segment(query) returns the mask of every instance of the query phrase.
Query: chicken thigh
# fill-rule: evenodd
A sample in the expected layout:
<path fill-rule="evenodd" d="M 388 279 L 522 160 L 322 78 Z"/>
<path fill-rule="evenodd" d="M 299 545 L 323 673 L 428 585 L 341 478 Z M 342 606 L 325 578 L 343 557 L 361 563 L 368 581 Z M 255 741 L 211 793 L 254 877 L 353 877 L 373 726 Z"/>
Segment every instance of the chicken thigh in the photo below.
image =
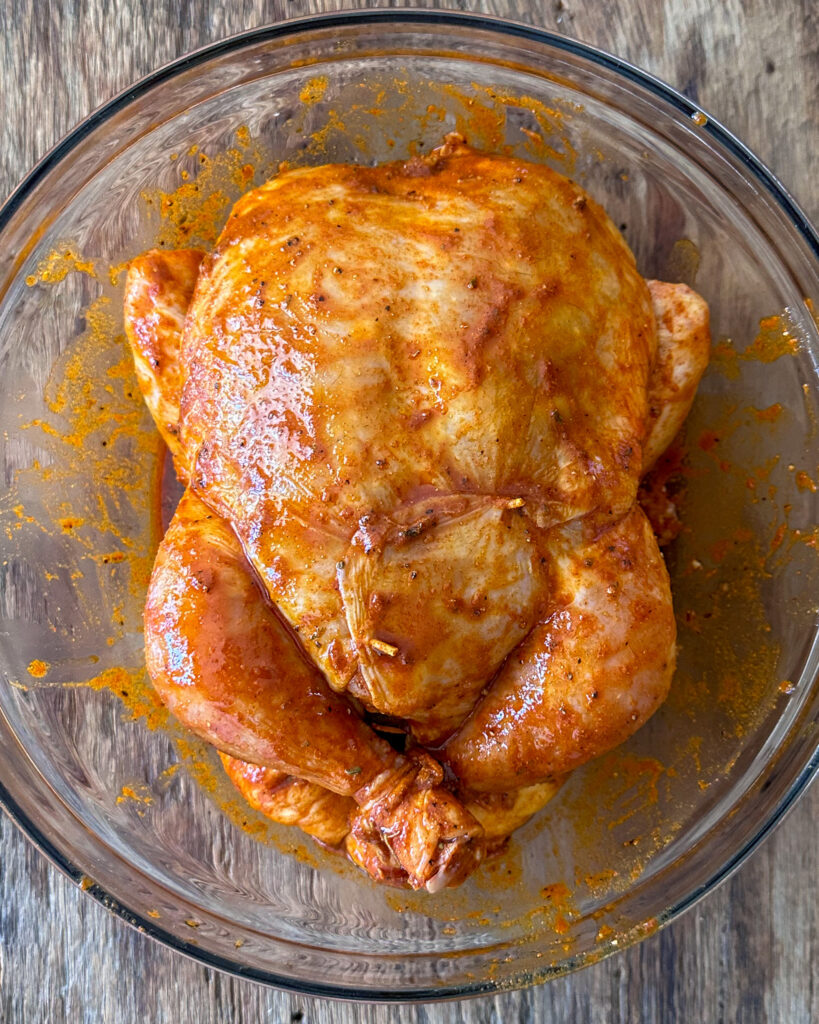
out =
<path fill-rule="evenodd" d="M 543 166 L 475 152 L 453 136 L 427 158 L 372 168 L 336 165 L 285 172 L 238 201 L 213 253 L 149 253 L 132 263 L 126 289 L 126 324 L 145 396 L 189 488 L 160 548 L 146 606 L 147 666 L 158 691 L 181 720 L 226 754 L 272 772 L 268 777 L 233 763 L 231 774 L 254 802 L 291 821 L 324 807 L 338 842 L 348 819 L 347 850 L 374 877 L 433 889 L 462 880 L 490 847 L 542 805 L 570 769 L 621 742 L 647 719 L 665 698 L 673 671 L 675 632 L 668 578 L 654 535 L 634 500 L 641 475 L 666 447 L 687 413 L 709 353 L 708 315 L 702 299 L 684 286 L 643 281 L 624 242 L 601 208 L 577 186 Z M 410 734 L 402 754 L 373 730 L 385 724 Z"/>

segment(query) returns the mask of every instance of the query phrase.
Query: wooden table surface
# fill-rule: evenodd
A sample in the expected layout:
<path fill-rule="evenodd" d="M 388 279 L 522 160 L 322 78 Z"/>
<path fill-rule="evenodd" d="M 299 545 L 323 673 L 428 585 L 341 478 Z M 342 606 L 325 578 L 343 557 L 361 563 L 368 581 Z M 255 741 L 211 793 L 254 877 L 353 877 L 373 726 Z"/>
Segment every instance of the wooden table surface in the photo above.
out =
<path fill-rule="evenodd" d="M 0 814 L 0 1022 L 30 1022 L 311 1022 L 462 1021 L 783 1022 L 797 1024 L 819 1021 L 819 787 L 813 786 L 774 835 L 729 882 L 676 922 L 638 946 L 582 972 L 523 993 L 441 1005 L 390 1007 L 306 999 L 218 974 L 161 947 L 108 914 L 46 862 L 6 818 Z M 635 62 L 677 87 L 729 127 L 773 169 L 815 222 L 819 219 L 819 180 L 811 163 L 819 137 L 819 7 L 810 0 L 444 0 L 437 6 L 503 15 L 584 40 Z M 10 191 L 26 170 L 68 129 L 133 80 L 188 51 L 235 32 L 280 19 L 355 5 L 334 0 L 50 0 L 0 0 L 0 197 Z"/>

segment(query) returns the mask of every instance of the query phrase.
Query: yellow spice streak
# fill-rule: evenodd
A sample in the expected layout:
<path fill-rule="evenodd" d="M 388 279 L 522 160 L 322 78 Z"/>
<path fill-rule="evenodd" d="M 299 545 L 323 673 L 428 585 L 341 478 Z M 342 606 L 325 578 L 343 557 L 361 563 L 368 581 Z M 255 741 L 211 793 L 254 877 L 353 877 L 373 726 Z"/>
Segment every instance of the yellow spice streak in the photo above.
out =
<path fill-rule="evenodd" d="M 730 380 L 738 379 L 740 372 L 740 361 L 751 362 L 770 363 L 788 355 L 796 355 L 799 350 L 799 341 L 790 331 L 783 315 L 774 315 L 760 319 L 758 332 L 749 346 L 743 351 L 736 351 L 730 338 L 722 338 L 712 347 L 711 358 L 711 366 L 720 371 Z"/>
<path fill-rule="evenodd" d="M 266 167 L 269 162 L 260 145 L 253 142 L 246 126 L 240 126 L 235 133 L 237 145 L 212 156 L 199 152 L 196 146 L 191 147 L 188 156 L 198 155 L 198 170 L 193 180 L 184 180 L 188 172 L 180 173 L 183 183 L 171 193 L 160 190 L 142 192 L 142 197 L 148 209 L 159 215 L 159 225 L 154 244 L 177 248 L 198 244 L 210 247 L 214 244 L 235 201 L 253 185 L 258 165 Z"/>
<path fill-rule="evenodd" d="M 108 269 L 108 279 L 112 287 L 117 287 L 123 274 L 128 271 L 129 261 L 124 261 L 119 263 L 110 265 Z"/>
<path fill-rule="evenodd" d="M 116 803 L 121 804 L 130 802 L 147 807 L 153 803 L 153 797 L 147 786 L 140 784 L 136 788 L 126 785 L 122 787 L 120 794 L 117 798 Z M 144 810 L 138 810 L 137 813 L 144 814 Z"/>
<path fill-rule="evenodd" d="M 168 727 L 170 714 L 148 681 L 143 668 L 129 670 L 122 667 L 112 667 L 87 680 L 61 684 L 67 687 L 87 687 L 93 690 L 108 690 L 119 698 L 133 719 L 142 719 L 149 728 L 154 729 Z"/>
<path fill-rule="evenodd" d="M 53 250 L 44 257 L 38 264 L 36 272 L 26 278 L 26 285 L 32 286 L 38 283 L 51 284 L 62 281 L 72 272 L 80 272 L 96 278 L 96 271 L 93 261 L 82 259 L 71 247 L 58 250 Z"/>
<path fill-rule="evenodd" d="M 595 873 L 584 875 L 583 880 L 591 891 L 597 893 L 604 893 L 610 890 L 613 882 L 618 876 L 618 871 L 613 868 L 608 868 Z"/>
<path fill-rule="evenodd" d="M 799 349 L 798 339 L 793 336 L 788 329 L 781 314 L 760 319 L 758 333 L 753 342 L 743 354 L 743 358 L 747 360 L 753 359 L 763 363 L 770 363 L 786 355 L 795 355 Z"/>
<path fill-rule="evenodd" d="M 455 128 L 475 147 L 498 153 L 511 153 L 513 147 L 506 143 L 507 117 L 509 108 L 526 111 L 538 129 L 520 128 L 527 141 L 524 146 L 528 156 L 536 160 L 562 165 L 561 170 L 568 175 L 573 174 L 577 159 L 577 152 L 571 143 L 564 122 L 572 116 L 529 96 L 522 96 L 473 82 L 469 91 L 452 84 L 429 83 L 430 89 L 445 98 L 445 106 L 450 110 L 455 100 Z M 436 108 L 430 104 L 429 110 L 436 114 Z"/>
<path fill-rule="evenodd" d="M 299 97 L 301 102 L 306 105 L 311 105 L 317 103 L 323 98 L 328 86 L 328 79 L 326 75 L 321 75 L 310 79 L 303 87 L 300 92 Z"/>
<path fill-rule="evenodd" d="M 541 888 L 540 895 L 544 903 L 542 907 L 536 908 L 536 913 L 541 913 L 545 910 L 550 915 L 552 928 L 557 935 L 564 936 L 570 931 L 571 923 L 578 915 L 573 903 L 573 896 L 569 887 L 564 883 L 555 883 Z"/>

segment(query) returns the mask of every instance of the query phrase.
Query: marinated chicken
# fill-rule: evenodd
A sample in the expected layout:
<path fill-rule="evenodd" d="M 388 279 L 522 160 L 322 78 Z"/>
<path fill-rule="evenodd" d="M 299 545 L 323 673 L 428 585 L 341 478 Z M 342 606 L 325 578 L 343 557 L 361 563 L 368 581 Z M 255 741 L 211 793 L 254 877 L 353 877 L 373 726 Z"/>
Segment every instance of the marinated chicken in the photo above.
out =
<path fill-rule="evenodd" d="M 212 253 L 151 251 L 131 262 L 124 317 L 141 388 L 187 488 L 158 552 L 145 610 L 147 669 L 159 694 L 180 721 L 220 750 L 228 774 L 255 808 L 345 850 L 372 878 L 434 891 L 458 883 L 550 798 L 570 770 L 622 742 L 652 715 L 667 695 L 675 664 L 675 627 L 668 576 L 653 530 L 636 500 L 640 480 L 681 428 L 708 359 L 708 306 L 687 286 L 643 280 L 629 248 L 600 206 L 575 184 L 544 166 L 475 151 L 452 135 L 429 156 L 373 167 L 334 165 L 285 171 L 238 201 Z"/>

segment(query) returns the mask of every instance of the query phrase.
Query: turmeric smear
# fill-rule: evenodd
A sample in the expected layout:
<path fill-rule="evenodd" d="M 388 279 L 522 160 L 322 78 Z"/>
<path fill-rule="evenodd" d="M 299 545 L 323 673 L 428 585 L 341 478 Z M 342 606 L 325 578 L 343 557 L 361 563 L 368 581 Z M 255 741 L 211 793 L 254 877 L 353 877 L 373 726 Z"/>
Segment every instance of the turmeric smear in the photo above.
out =
<path fill-rule="evenodd" d="M 563 914 L 558 913 L 555 918 L 553 926 L 556 933 L 563 935 L 569 932 L 571 926 L 567 918 Z"/>
<path fill-rule="evenodd" d="M 253 185 L 258 171 L 272 170 L 269 159 L 260 144 L 253 141 L 247 126 L 240 126 L 235 132 L 236 144 L 211 156 L 203 152 L 195 144 L 188 149 L 187 157 L 197 157 L 195 174 L 181 169 L 182 184 L 173 191 L 148 190 L 141 193 L 149 216 L 157 216 L 159 221 L 154 244 L 171 248 L 178 248 L 197 244 L 209 248 L 214 244 L 235 201 Z"/>
<path fill-rule="evenodd" d="M 594 873 L 585 875 L 583 880 L 588 888 L 594 892 L 606 892 L 610 890 L 613 882 L 618 876 L 618 871 L 613 868 L 608 868 Z"/>
<path fill-rule="evenodd" d="M 795 530 L 793 532 L 794 539 L 800 541 L 806 546 L 815 549 L 819 546 L 819 528 L 814 528 L 812 531 L 806 532 Z"/>
<path fill-rule="evenodd" d="M 326 112 L 324 123 L 309 134 L 309 140 L 303 154 L 315 159 L 325 153 L 334 138 L 347 135 L 348 131 L 346 122 L 334 107 Z M 295 164 L 294 160 L 292 164 L 281 163 L 278 170 L 282 171 Z M 353 109 L 349 113 L 354 117 L 357 111 Z M 360 139 L 358 148 L 367 148 L 366 144 L 362 147 Z"/>
<path fill-rule="evenodd" d="M 84 518 L 67 516 L 57 520 L 60 527 L 64 532 L 69 533 L 73 530 L 83 525 L 85 521 Z"/>
<path fill-rule="evenodd" d="M 121 788 L 120 794 L 117 798 L 116 803 L 121 804 L 130 802 L 142 806 L 137 809 L 137 813 L 144 817 L 145 812 L 145 808 L 153 803 L 153 797 L 148 787 L 143 784 L 138 784 L 136 788 L 126 785 Z"/>
<path fill-rule="evenodd" d="M 781 315 L 776 315 L 760 319 L 759 326 L 759 331 L 751 345 L 742 354 L 742 358 L 746 360 L 754 360 L 764 363 L 770 363 L 786 355 L 795 355 L 799 350 L 798 339 L 790 334 Z"/>
<path fill-rule="evenodd" d="M 771 682 L 779 654 L 767 617 L 763 591 L 770 571 L 769 560 L 788 539 L 787 523 L 772 524 L 769 536 L 748 524 L 747 466 L 740 471 L 719 476 L 721 515 L 716 518 L 708 502 L 700 502 L 687 508 L 686 556 L 694 556 L 700 570 L 684 574 L 676 572 L 674 584 L 680 653 L 678 668 L 663 714 L 683 715 L 697 723 L 705 736 L 698 752 L 697 779 L 706 781 L 720 777 L 729 740 L 747 735 L 770 707 L 774 695 Z M 696 450 L 712 455 L 712 448 L 724 435 L 727 424 L 716 423 L 716 427 L 698 431 Z M 766 479 L 779 460 L 771 460 L 750 473 L 756 479 Z M 707 408 L 695 411 L 696 420 L 713 423 L 719 419 Z"/>
<path fill-rule="evenodd" d="M 84 311 L 85 328 L 53 365 L 37 414 L 21 424 L 40 451 L 29 467 L 16 472 L 9 500 L 14 516 L 13 522 L 0 508 L 0 520 L 9 534 L 11 524 L 17 528 L 7 554 L 46 546 L 51 565 L 59 565 L 62 571 L 46 573 L 44 596 L 50 598 L 49 584 L 63 586 L 66 578 L 77 584 L 74 593 L 81 622 L 105 627 L 106 616 L 111 618 L 117 634 L 125 621 L 139 621 L 160 527 L 155 495 L 162 445 L 144 410 L 127 346 L 106 280 L 98 281 L 103 292 Z"/>
<path fill-rule="evenodd" d="M 57 684 L 67 688 L 84 687 L 97 691 L 107 690 L 120 700 L 129 713 L 131 720 L 141 719 L 150 729 L 168 728 L 170 720 L 170 714 L 148 681 L 144 668 L 130 669 L 118 666 L 107 669 L 89 679 L 75 682 L 65 682 Z"/>
<path fill-rule="evenodd" d="M 765 408 L 753 410 L 756 419 L 762 422 L 768 422 L 772 423 L 776 422 L 780 419 L 783 412 L 783 406 L 779 403 L 775 403 Z"/>
<path fill-rule="evenodd" d="M 108 279 L 112 287 L 117 287 L 121 277 L 128 269 L 129 261 L 124 261 L 122 262 L 110 265 L 108 269 Z"/>
<path fill-rule="evenodd" d="M 91 277 L 96 277 L 96 269 L 92 260 L 82 259 L 70 246 L 63 249 L 51 251 L 39 262 L 35 273 L 26 277 L 26 284 L 30 287 L 39 283 L 50 284 L 62 281 L 72 272 L 84 273 Z"/>
<path fill-rule="evenodd" d="M 619 752 L 611 760 L 609 767 L 617 796 L 616 808 L 620 811 L 620 817 L 611 817 L 607 822 L 607 828 L 612 829 L 617 827 L 639 812 L 643 812 L 647 806 L 658 803 L 658 781 L 665 771 L 663 764 L 654 758 L 636 756 L 626 752 Z"/>
<path fill-rule="evenodd" d="M 86 556 L 91 560 L 102 565 L 112 565 L 122 563 L 126 558 L 125 552 L 120 551 L 110 551 L 101 553 L 91 553 Z"/>
<path fill-rule="evenodd" d="M 455 128 L 473 145 L 493 152 L 510 154 L 514 147 L 506 142 L 508 114 L 513 110 L 529 116 L 529 127 L 521 123 L 519 129 L 526 140 L 523 147 L 530 158 L 560 165 L 564 174 L 573 175 L 576 166 L 577 152 L 571 142 L 564 123 L 572 115 L 531 96 L 521 95 L 493 87 L 472 83 L 470 90 L 448 83 L 428 83 L 432 93 L 439 92 L 451 110 L 455 100 Z"/>
<path fill-rule="evenodd" d="M 773 537 L 769 548 L 769 552 L 771 555 L 782 545 L 787 533 L 787 525 L 783 523 L 778 526 L 778 527 Z"/>
<path fill-rule="evenodd" d="M 50 668 L 50 664 L 44 660 L 35 659 L 30 662 L 27 670 L 32 677 L 39 679 L 45 677 Z"/>
<path fill-rule="evenodd" d="M 723 561 L 731 548 L 741 545 L 748 544 L 753 541 L 754 537 L 753 531 L 746 527 L 739 527 L 735 529 L 730 537 L 724 538 L 710 546 L 710 555 L 713 562 L 718 564 Z"/>
<path fill-rule="evenodd" d="M 145 195 L 145 203 L 150 206 L 156 201 L 164 229 L 163 234 L 171 234 L 178 239 L 181 246 L 192 244 L 196 241 L 202 241 L 212 245 L 215 241 L 219 230 L 213 226 L 223 224 L 232 203 L 230 196 L 222 190 L 208 193 L 206 197 L 200 194 L 200 188 L 195 182 L 182 186 L 173 193 L 165 193 L 159 192 L 155 198 Z"/>
<path fill-rule="evenodd" d="M 370 76 L 343 88 L 330 109 L 316 107 L 327 96 L 324 75 L 310 80 L 301 92 L 301 106 L 293 117 L 291 130 L 305 134 L 306 146 L 278 169 L 334 159 L 336 143 L 354 147 L 359 159 L 369 160 L 403 143 L 409 156 L 419 155 L 426 145 L 436 145 L 446 131 L 458 130 L 476 147 L 499 153 L 525 152 L 528 157 L 560 166 L 565 173 L 572 174 L 578 157 L 565 126 L 578 106 L 565 102 L 548 104 L 539 99 L 472 82 L 468 87 L 431 80 L 410 83 L 399 74 L 388 77 Z M 387 138 L 382 122 L 388 118 L 392 130 Z M 511 132 L 514 142 L 506 141 Z"/>
<path fill-rule="evenodd" d="M 697 442 L 699 446 L 703 451 L 710 452 L 716 447 L 720 439 L 716 432 L 712 430 L 705 430 L 700 435 Z"/>
<path fill-rule="evenodd" d="M 554 883 L 543 887 L 540 891 L 541 897 L 558 905 L 564 905 L 571 895 L 571 891 L 566 884 L 562 883 Z"/>
<path fill-rule="evenodd" d="M 323 97 L 328 87 L 328 79 L 326 75 L 321 75 L 308 80 L 302 88 L 299 95 L 300 100 L 303 104 L 310 105 L 319 102 Z"/>
<path fill-rule="evenodd" d="M 768 364 L 788 355 L 796 355 L 799 350 L 798 338 L 791 333 L 783 316 L 778 314 L 762 318 L 759 322 L 758 332 L 749 346 L 743 351 L 737 351 L 730 339 L 724 338 L 712 347 L 710 366 L 720 371 L 729 379 L 738 379 L 740 371 L 739 361 L 752 361 Z"/>
<path fill-rule="evenodd" d="M 541 913 L 546 911 L 550 917 L 551 927 L 556 934 L 562 936 L 566 935 L 571 929 L 571 921 L 579 916 L 574 905 L 572 891 L 565 883 L 560 882 L 544 886 L 540 891 L 540 897 L 544 902 L 542 907 L 535 909 Z"/>

